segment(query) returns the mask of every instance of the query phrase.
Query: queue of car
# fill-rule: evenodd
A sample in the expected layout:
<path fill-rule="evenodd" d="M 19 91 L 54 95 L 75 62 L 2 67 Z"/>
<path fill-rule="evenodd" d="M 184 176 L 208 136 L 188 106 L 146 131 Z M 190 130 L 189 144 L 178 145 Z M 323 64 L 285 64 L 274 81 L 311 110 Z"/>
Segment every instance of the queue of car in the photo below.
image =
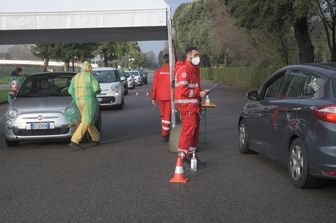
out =
<path fill-rule="evenodd" d="M 22 142 L 28 141 L 61 140 L 68 142 L 75 131 L 75 127 L 65 119 L 65 111 L 72 99 L 68 92 L 68 89 L 75 72 L 44 72 L 31 75 L 26 78 L 18 92 L 9 105 L 4 117 L 5 141 L 8 147 L 17 146 Z M 134 89 L 135 85 L 142 85 L 144 80 L 140 74 L 141 81 L 137 83 L 135 76 L 141 73 L 137 70 L 125 70 L 110 67 L 94 68 L 93 73 L 100 85 L 101 91 L 97 96 L 98 105 L 95 117 L 95 124 L 98 130 L 101 128 L 101 116 L 100 107 L 116 107 L 123 110 L 125 103 L 125 95 L 127 95 L 129 89 Z M 136 71 L 136 75 L 132 74 Z"/>

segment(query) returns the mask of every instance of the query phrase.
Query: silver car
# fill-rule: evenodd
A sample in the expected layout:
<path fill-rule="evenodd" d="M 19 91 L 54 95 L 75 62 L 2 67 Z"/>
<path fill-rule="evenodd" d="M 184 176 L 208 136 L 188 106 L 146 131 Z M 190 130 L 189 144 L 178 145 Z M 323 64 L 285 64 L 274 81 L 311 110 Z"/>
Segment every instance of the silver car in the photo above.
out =
<path fill-rule="evenodd" d="M 126 79 L 125 77 L 120 77 L 117 71 L 117 69 L 109 67 L 105 67 L 103 68 L 94 68 L 93 70 L 93 74 L 97 79 L 100 85 L 101 91 L 101 93 L 97 95 L 97 98 L 100 103 L 101 106 L 116 106 L 120 109 L 123 109 L 124 105 L 124 86 L 123 81 L 127 80 Z"/>
<path fill-rule="evenodd" d="M 134 78 L 134 82 L 136 86 L 139 86 L 143 85 L 143 78 L 139 71 L 137 70 L 130 70 L 130 72 Z"/>
<path fill-rule="evenodd" d="M 133 75 L 131 75 L 130 71 L 124 70 L 126 71 L 124 71 L 127 77 L 127 82 L 129 90 L 130 89 L 134 89 L 135 87 L 134 79 Z"/>
<path fill-rule="evenodd" d="M 68 88 L 70 84 L 71 80 L 75 73 L 63 73 L 42 73 L 29 76 L 24 82 L 18 93 L 10 104 L 4 118 L 5 140 L 8 146 L 18 146 L 20 142 L 24 141 L 54 139 L 52 140 L 60 139 L 68 141 L 74 132 L 74 127 L 70 127 L 64 116 L 64 111 L 71 101 L 71 97 L 68 93 Z"/>

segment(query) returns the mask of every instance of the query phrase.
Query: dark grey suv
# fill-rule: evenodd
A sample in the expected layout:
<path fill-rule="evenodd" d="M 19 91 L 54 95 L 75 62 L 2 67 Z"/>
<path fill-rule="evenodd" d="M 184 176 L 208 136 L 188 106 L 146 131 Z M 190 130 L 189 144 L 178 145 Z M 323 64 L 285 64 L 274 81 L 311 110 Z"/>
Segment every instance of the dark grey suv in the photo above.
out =
<path fill-rule="evenodd" d="M 239 148 L 241 153 L 248 153 L 257 152 L 265 155 L 275 160 L 288 167 L 290 179 L 291 183 L 300 188 L 311 188 L 317 186 L 320 178 L 336 179 L 336 64 L 309 64 L 307 65 L 294 65 L 281 69 L 268 78 L 258 91 L 252 91 L 247 94 L 248 98 L 253 101 L 247 103 L 244 107 L 239 119 Z"/>

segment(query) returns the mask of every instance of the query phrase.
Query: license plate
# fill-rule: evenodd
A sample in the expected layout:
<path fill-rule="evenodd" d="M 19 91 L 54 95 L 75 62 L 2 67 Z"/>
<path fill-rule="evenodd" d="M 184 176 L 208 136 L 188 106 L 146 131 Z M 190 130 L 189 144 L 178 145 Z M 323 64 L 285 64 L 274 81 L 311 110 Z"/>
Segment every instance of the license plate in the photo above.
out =
<path fill-rule="evenodd" d="M 55 128 L 55 124 L 52 122 L 41 122 L 37 123 L 27 123 L 26 125 L 26 129 L 29 130 L 45 129 L 53 129 Z"/>

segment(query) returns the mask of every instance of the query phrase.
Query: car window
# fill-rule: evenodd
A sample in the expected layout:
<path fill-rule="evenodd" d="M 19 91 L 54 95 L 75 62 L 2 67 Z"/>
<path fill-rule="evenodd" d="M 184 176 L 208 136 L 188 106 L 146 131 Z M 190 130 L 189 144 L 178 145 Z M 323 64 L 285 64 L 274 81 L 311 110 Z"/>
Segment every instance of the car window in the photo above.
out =
<path fill-rule="evenodd" d="M 141 75 L 137 72 L 133 72 L 132 70 L 131 74 L 135 76 L 139 76 Z"/>
<path fill-rule="evenodd" d="M 309 78 L 309 73 L 305 71 L 297 70 L 292 70 L 286 77 L 284 82 L 284 86 L 281 95 L 285 98 L 293 98 L 302 97 L 304 93 L 304 89 L 308 76 Z"/>
<path fill-rule="evenodd" d="M 305 87 L 304 96 L 311 97 L 318 97 L 320 96 L 321 88 L 322 90 L 326 82 L 326 80 L 320 76 L 313 74 L 311 74 L 306 83 Z"/>
<path fill-rule="evenodd" d="M 106 71 L 93 71 L 93 74 L 97 79 L 99 83 L 104 83 L 119 82 L 119 76 L 118 76 L 116 71 L 114 70 L 108 70 Z"/>
<path fill-rule="evenodd" d="M 126 76 L 126 75 L 124 71 L 120 70 L 118 70 L 118 72 L 121 78 L 121 76 L 127 77 Z"/>
<path fill-rule="evenodd" d="M 69 96 L 68 89 L 69 86 L 71 82 L 72 76 L 70 76 L 64 75 L 66 76 L 40 76 L 32 77 L 26 80 L 23 85 L 18 94 L 17 97 L 37 97 L 58 96 Z"/>
<path fill-rule="evenodd" d="M 126 71 L 125 70 L 126 77 L 130 77 L 130 72 Z"/>
<path fill-rule="evenodd" d="M 271 83 L 269 84 L 265 92 L 265 98 L 266 100 L 276 98 L 278 97 L 278 94 L 282 85 L 285 73 L 286 72 L 281 72 L 283 73 L 279 74 L 279 77 Z"/>

